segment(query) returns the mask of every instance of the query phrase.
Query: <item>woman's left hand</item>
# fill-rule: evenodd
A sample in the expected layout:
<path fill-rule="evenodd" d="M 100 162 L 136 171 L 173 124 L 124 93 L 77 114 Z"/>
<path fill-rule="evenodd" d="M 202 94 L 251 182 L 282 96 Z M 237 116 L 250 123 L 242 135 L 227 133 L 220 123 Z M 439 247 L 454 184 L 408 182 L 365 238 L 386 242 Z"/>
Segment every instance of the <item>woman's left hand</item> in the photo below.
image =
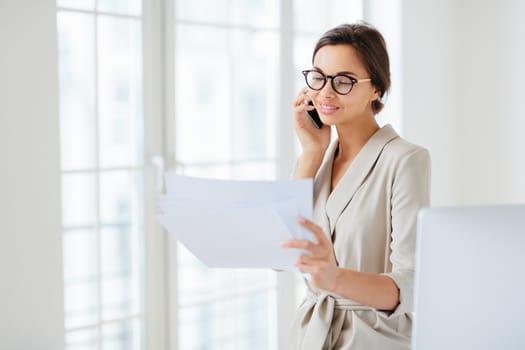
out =
<path fill-rule="evenodd" d="M 316 243 L 309 240 L 293 239 L 282 242 L 282 246 L 288 248 L 297 248 L 306 250 L 311 254 L 307 255 L 305 254 L 300 256 L 296 263 L 297 268 L 304 273 L 309 273 L 311 276 L 311 282 L 315 287 L 330 291 L 335 290 L 337 276 L 340 270 L 336 263 L 332 243 L 324 233 L 321 227 L 306 219 L 300 218 L 298 221 L 300 225 L 306 228 L 314 234 Z"/>

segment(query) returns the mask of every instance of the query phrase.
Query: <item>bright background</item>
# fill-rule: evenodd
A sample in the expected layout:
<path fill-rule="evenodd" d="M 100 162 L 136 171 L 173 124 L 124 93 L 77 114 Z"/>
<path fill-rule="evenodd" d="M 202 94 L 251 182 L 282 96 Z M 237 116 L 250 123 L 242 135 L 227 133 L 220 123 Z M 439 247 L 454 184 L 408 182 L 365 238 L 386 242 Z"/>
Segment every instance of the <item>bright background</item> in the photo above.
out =
<path fill-rule="evenodd" d="M 379 121 L 393 123 L 404 137 L 429 149 L 433 160 L 432 205 L 525 203 L 525 166 L 523 161 L 525 117 L 520 101 L 523 94 L 525 43 L 522 39 L 524 4 L 520 1 L 370 1 L 349 10 L 347 1 L 330 3 L 340 11 L 315 10 L 315 2 L 298 1 L 304 9 L 292 1 L 252 2 L 261 6 L 255 12 L 239 1 L 212 2 L 217 8 L 199 8 L 199 1 L 165 3 L 153 0 L 142 8 L 140 2 L 104 1 L 1 0 L 0 5 L 0 144 L 2 167 L 0 174 L 0 348 L 26 349 L 102 349 L 206 349 L 279 348 L 299 291 L 293 276 L 265 272 L 249 273 L 208 271 L 161 232 L 152 220 L 158 169 L 174 168 L 182 173 L 233 178 L 282 178 L 289 174 L 296 150 L 289 118 L 289 105 L 297 89 L 296 72 L 309 63 L 312 40 L 328 27 L 358 13 L 384 32 L 392 56 L 394 88 Z"/>

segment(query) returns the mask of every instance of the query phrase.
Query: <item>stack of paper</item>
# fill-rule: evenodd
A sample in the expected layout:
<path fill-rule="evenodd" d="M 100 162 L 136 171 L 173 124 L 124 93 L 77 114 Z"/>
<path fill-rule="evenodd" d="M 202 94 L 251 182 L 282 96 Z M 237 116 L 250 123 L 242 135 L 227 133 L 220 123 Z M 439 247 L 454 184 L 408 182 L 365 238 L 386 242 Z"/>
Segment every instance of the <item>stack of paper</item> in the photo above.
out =
<path fill-rule="evenodd" d="M 291 238 L 313 239 L 312 234 L 297 223 L 297 218 L 301 216 L 310 219 L 312 215 L 312 180 L 258 181 L 236 181 L 195 178 L 177 175 L 172 172 L 165 175 L 167 194 L 160 197 L 159 204 L 163 213 L 160 217 L 160 221 L 167 231 L 183 244 L 199 259 L 209 267 L 248 268 L 272 268 L 288 270 L 295 270 L 294 263 L 303 251 L 281 247 L 282 242 Z"/>

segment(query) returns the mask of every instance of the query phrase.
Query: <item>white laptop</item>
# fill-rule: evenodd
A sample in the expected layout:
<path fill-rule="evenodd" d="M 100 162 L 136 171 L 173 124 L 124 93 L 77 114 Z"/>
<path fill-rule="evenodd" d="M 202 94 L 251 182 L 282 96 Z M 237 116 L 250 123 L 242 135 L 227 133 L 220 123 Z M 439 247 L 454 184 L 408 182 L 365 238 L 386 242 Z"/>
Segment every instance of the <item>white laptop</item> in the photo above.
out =
<path fill-rule="evenodd" d="M 431 208 L 421 210 L 418 217 L 418 228 L 416 262 L 414 320 L 412 350 L 462 350 L 525 349 L 525 205 L 515 205 L 480 207 Z"/>

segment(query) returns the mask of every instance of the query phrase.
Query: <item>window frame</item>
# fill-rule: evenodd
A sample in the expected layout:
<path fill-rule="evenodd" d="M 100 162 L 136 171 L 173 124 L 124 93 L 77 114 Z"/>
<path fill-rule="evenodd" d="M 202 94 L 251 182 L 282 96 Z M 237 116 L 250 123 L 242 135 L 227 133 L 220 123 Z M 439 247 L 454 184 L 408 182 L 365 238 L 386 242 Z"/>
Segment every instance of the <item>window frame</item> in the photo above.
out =
<path fill-rule="evenodd" d="M 94 107 L 94 141 L 95 165 L 73 169 L 64 169 L 62 163 L 60 169 L 60 182 L 63 187 L 62 176 L 67 175 L 95 175 L 95 191 L 94 199 L 96 211 L 95 223 L 93 227 L 96 237 L 96 254 L 95 258 L 97 281 L 97 320 L 87 325 L 68 327 L 64 323 L 64 347 L 68 333 L 87 330 L 92 330 L 97 333 L 96 349 L 102 349 L 104 338 L 104 326 L 128 320 L 129 321 L 138 320 L 142 323 L 141 331 L 142 347 L 146 341 L 144 329 L 148 323 L 146 319 L 147 310 L 145 298 L 146 290 L 146 274 L 144 270 L 146 259 L 144 249 L 139 254 L 140 262 L 138 267 L 139 273 L 141 299 L 139 301 L 141 308 L 139 312 L 133 312 L 126 315 L 107 319 L 103 319 L 102 302 L 102 268 L 101 233 L 103 226 L 100 207 L 101 177 L 108 172 L 117 171 L 129 171 L 132 177 L 134 172 L 145 180 L 146 176 L 146 163 L 143 158 L 134 165 L 100 166 L 100 137 L 99 118 L 100 114 L 99 85 L 99 21 L 100 17 L 128 19 L 140 21 L 142 54 L 140 58 L 144 66 L 144 29 L 145 19 L 144 14 L 122 14 L 97 10 L 97 1 L 95 0 L 92 9 L 82 9 L 70 7 L 65 7 L 55 3 L 55 13 L 57 17 L 61 13 L 72 13 L 89 15 L 93 25 L 93 50 L 94 97 L 93 101 Z M 142 199 L 142 218 L 138 221 L 142 223 L 138 226 L 140 230 L 138 239 L 142 244 L 146 244 L 146 206 L 145 197 L 148 192 L 145 181 L 138 181 L 136 190 Z M 142 154 L 146 155 L 146 149 L 144 145 L 145 141 L 143 137 L 139 143 L 143 145 Z M 62 240 L 65 230 L 63 220 L 61 226 L 61 234 Z M 142 121 L 146 120 L 144 111 L 139 111 L 142 115 Z M 141 76 L 144 83 L 145 78 L 143 69 Z M 143 0 L 144 4 L 150 0 Z M 58 35 L 58 27 L 55 34 Z"/>

